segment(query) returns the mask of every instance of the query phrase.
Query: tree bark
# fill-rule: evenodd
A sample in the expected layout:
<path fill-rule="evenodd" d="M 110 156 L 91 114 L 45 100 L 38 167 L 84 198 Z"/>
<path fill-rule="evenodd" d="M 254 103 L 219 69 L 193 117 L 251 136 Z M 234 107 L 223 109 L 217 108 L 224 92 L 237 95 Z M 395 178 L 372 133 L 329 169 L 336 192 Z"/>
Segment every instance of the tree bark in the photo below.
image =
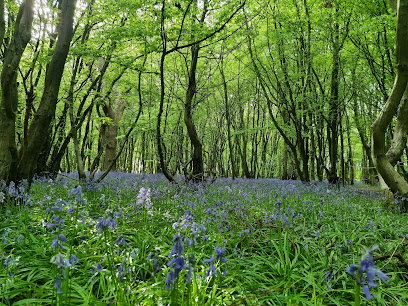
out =
<path fill-rule="evenodd" d="M 398 0 L 396 39 L 396 63 L 397 71 L 395 80 L 392 91 L 384 107 L 372 126 L 372 150 L 371 152 L 374 163 L 379 173 L 392 192 L 397 193 L 405 197 L 408 197 L 408 183 L 394 168 L 392 163 L 394 156 L 399 154 L 398 144 L 405 135 L 400 132 L 405 129 L 405 125 L 402 121 L 407 119 L 398 115 L 395 135 L 390 149 L 392 154 L 390 154 L 391 160 L 387 157 L 385 142 L 385 133 L 399 107 L 402 114 L 405 110 L 408 77 L 408 0 Z"/>
<path fill-rule="evenodd" d="M 105 115 L 110 118 L 112 122 L 107 125 L 106 132 L 106 144 L 105 155 L 103 163 L 102 170 L 104 171 L 109 168 L 110 164 L 116 157 L 117 142 L 118 130 L 118 126 L 119 122 L 122 117 L 127 104 L 125 100 L 121 97 L 119 92 L 116 92 L 115 101 L 114 106 L 109 104 L 105 104 L 103 108 Z M 115 171 L 116 169 L 116 165 L 113 165 L 112 170 Z"/>
<path fill-rule="evenodd" d="M 34 0 L 26 0 L 21 4 L 16 21 L 13 36 L 9 45 L 6 51 L 1 76 L 1 81 L 2 97 L 0 107 L 0 180 L 4 180 L 8 182 L 16 180 L 16 171 L 18 160 L 18 156 L 15 138 L 15 125 L 18 102 L 18 88 L 17 80 L 18 68 L 24 51 L 31 38 L 31 33 L 33 18 L 33 12 Z M 5 30 L 4 25 L 4 1 L 0 1 L 0 42 L 3 43 L 4 34 Z"/>
<path fill-rule="evenodd" d="M 50 63 L 47 70 L 45 79 L 43 95 L 38 109 L 35 115 L 28 131 L 29 139 L 27 149 L 22 152 L 22 156 L 18 166 L 18 178 L 21 179 L 25 178 L 31 180 L 33 176 L 39 154 L 46 140 L 43 131 L 47 131 L 50 124 L 54 117 L 57 103 L 59 90 L 64 68 L 73 34 L 73 21 L 76 5 L 76 0 L 63 0 L 59 27 L 58 32 L 58 40 Z"/>

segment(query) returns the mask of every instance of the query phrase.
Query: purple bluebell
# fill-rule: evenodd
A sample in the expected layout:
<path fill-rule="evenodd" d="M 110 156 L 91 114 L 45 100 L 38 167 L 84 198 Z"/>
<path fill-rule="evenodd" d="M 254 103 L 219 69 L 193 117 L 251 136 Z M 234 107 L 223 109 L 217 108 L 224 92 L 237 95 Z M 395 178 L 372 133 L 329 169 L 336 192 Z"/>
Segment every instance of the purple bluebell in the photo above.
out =
<path fill-rule="evenodd" d="M 373 299 L 375 297 L 370 293 L 369 289 L 370 288 L 366 286 L 362 286 L 364 287 L 362 288 L 367 300 Z"/>
<path fill-rule="evenodd" d="M 97 272 L 101 272 L 103 269 L 103 267 L 100 262 L 99 264 L 98 262 L 96 270 Z"/>
<path fill-rule="evenodd" d="M 60 203 L 59 206 L 55 206 L 51 207 L 51 211 L 52 210 L 61 211 L 59 212 L 63 211 L 62 203 Z"/>
<path fill-rule="evenodd" d="M 56 284 L 57 285 L 53 286 L 57 288 L 57 294 L 58 294 L 62 293 L 61 288 L 61 281 L 59 276 L 57 276 L 56 280 Z"/>
<path fill-rule="evenodd" d="M 58 253 L 58 254 L 52 257 L 51 262 L 52 263 L 56 264 L 58 267 L 59 268 L 66 268 L 71 266 L 70 262 L 66 259 L 64 257 L 62 254 Z"/>
<path fill-rule="evenodd" d="M 224 262 L 227 262 L 227 259 L 224 257 L 223 256 L 226 250 L 226 248 L 224 247 L 220 247 L 217 245 L 214 249 L 214 250 L 216 254 L 216 259 L 218 259 Z"/>
<path fill-rule="evenodd" d="M 3 267 L 5 270 L 8 266 L 10 262 L 11 264 L 10 258 L 11 257 L 7 256 L 4 263 Z"/>
<path fill-rule="evenodd" d="M 177 256 L 181 256 L 183 249 L 184 249 L 183 244 L 184 236 L 180 235 L 181 234 L 177 234 L 173 237 L 173 241 L 175 241 L 175 243 L 172 250 L 171 251 L 169 255 L 169 257 L 171 257 L 175 254 L 177 254 Z"/>
<path fill-rule="evenodd" d="M 206 273 L 205 274 L 206 278 L 207 277 L 211 275 L 217 275 L 217 273 L 216 269 L 214 265 L 214 258 L 215 260 L 214 255 L 213 257 L 212 255 L 210 259 L 204 259 L 204 263 L 210 263 L 210 267 Z"/>
<path fill-rule="evenodd" d="M 64 235 L 60 235 L 60 239 L 58 236 L 55 236 L 53 242 L 52 240 L 51 245 L 54 251 L 55 251 L 56 247 L 58 246 L 63 250 L 67 249 L 58 241 L 60 240 L 64 242 L 66 242 L 67 241 L 65 236 Z"/>
<path fill-rule="evenodd" d="M 125 242 L 125 237 L 121 236 L 114 242 L 119 243 L 119 247 L 121 247 L 125 244 L 126 240 Z"/>
<path fill-rule="evenodd" d="M 366 251 L 362 258 L 359 269 L 354 264 L 350 265 L 347 271 L 352 275 L 356 275 L 358 269 L 358 275 L 357 279 L 358 283 L 362 284 L 367 284 L 367 286 L 364 286 L 363 289 L 367 299 L 374 298 L 369 291 L 369 288 L 375 287 L 378 285 L 374 282 L 377 277 L 383 282 L 387 285 L 387 282 L 390 278 L 384 273 L 376 267 L 372 255 L 372 251 L 376 250 L 378 247 L 377 245 Z M 366 273 L 366 277 L 362 274 L 365 272 Z"/>
<path fill-rule="evenodd" d="M 175 275 L 173 269 L 170 269 L 165 282 L 166 282 L 166 287 L 164 287 L 168 290 L 169 290 L 171 285 L 174 283 L 175 279 Z"/>
<path fill-rule="evenodd" d="M 72 255 L 71 256 L 70 263 L 73 265 L 77 263 L 79 260 L 77 257 L 78 256 Z"/>

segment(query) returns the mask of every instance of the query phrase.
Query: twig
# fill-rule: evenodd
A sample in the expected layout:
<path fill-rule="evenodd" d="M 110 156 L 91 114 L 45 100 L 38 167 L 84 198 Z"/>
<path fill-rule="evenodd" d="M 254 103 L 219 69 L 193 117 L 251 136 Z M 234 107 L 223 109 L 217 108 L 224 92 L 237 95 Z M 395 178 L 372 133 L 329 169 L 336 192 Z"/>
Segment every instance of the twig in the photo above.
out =
<path fill-rule="evenodd" d="M 404 242 L 405 238 L 404 236 L 402 240 L 402 241 L 397 245 L 392 254 L 387 262 L 388 263 L 386 263 L 382 266 L 381 270 L 388 264 L 389 264 L 392 258 L 393 257 L 394 257 L 399 246 L 400 245 Z"/>

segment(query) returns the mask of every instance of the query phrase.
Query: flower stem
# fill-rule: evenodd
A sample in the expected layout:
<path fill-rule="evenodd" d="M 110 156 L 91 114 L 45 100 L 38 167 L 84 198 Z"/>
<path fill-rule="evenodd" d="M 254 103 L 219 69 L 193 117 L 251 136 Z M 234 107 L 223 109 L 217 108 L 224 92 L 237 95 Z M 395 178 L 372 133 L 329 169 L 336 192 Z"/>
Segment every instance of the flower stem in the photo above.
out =
<path fill-rule="evenodd" d="M 356 282 L 354 293 L 354 306 L 359 306 L 360 304 L 360 285 Z"/>

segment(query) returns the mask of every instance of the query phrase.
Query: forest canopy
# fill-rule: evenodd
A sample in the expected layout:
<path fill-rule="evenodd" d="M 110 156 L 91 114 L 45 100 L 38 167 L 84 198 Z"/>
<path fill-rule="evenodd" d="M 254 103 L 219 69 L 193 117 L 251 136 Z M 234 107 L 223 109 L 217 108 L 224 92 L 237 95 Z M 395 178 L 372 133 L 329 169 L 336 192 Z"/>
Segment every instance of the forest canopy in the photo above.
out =
<path fill-rule="evenodd" d="M 186 180 L 201 181 L 208 177 L 269 177 L 351 183 L 358 180 L 373 184 L 379 181 L 393 191 L 406 194 L 408 189 L 399 189 L 390 182 L 398 178 L 400 187 L 407 176 L 406 124 L 402 120 L 406 111 L 405 53 L 407 41 L 406 1 L 367 0 L 235 1 L 201 0 L 176 1 L 44 0 L 0 1 L 0 38 L 2 45 L 0 129 L 0 179 L 10 182 L 32 179 L 34 175 L 50 175 L 77 170 L 80 180 L 93 179 L 97 170 L 148 173 L 162 173 L 172 182 L 175 174 L 183 174 Z M 386 121 L 375 120 L 390 100 L 394 101 Z M 381 121 L 374 130 L 376 137 L 371 135 L 372 125 Z M 394 80 L 400 80 L 399 89 L 393 88 Z M 374 149 L 372 139 L 379 144 Z"/>

